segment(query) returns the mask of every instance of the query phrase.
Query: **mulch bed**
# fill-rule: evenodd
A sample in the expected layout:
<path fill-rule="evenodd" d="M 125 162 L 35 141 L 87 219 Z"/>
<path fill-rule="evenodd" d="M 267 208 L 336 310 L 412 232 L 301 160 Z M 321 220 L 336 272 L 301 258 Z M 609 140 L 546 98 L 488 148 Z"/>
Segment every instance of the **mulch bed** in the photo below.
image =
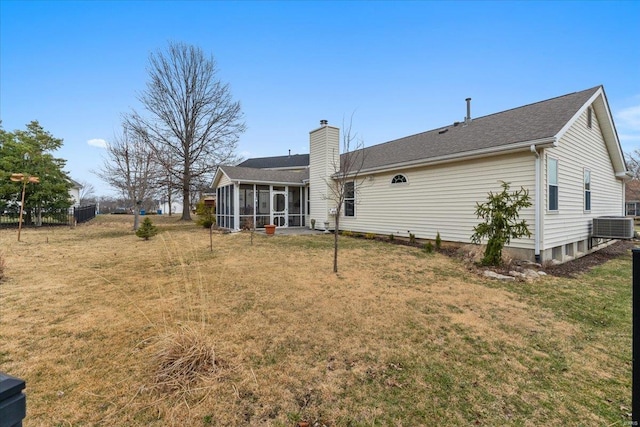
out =
<path fill-rule="evenodd" d="M 580 258 L 562 264 L 550 266 L 545 268 L 545 272 L 552 275 L 560 277 L 576 277 L 576 275 L 589 271 L 592 268 L 600 265 L 612 259 L 627 255 L 632 256 L 627 252 L 636 246 L 636 242 L 632 241 L 618 241 L 616 243 Z"/>
<path fill-rule="evenodd" d="M 613 244 L 590 254 L 562 264 L 545 266 L 544 271 L 548 274 L 559 277 L 565 277 L 574 278 L 579 274 L 587 272 L 592 268 L 600 265 L 612 259 L 627 255 L 630 250 L 636 246 L 640 246 L 640 242 L 632 241 L 618 241 Z M 376 236 L 375 239 L 389 243 L 417 247 L 422 248 L 426 240 L 418 239 L 414 242 L 410 242 L 408 238 L 402 237 L 395 237 L 394 240 L 390 240 L 385 236 Z M 453 258 L 461 258 L 458 249 L 460 245 L 448 244 L 437 251 Z M 493 268 L 492 269 L 503 274 L 507 274 L 509 267 Z M 486 267 L 481 267 L 475 266 L 478 273 L 487 269 Z M 356 233 L 353 237 L 362 239 L 363 235 Z"/>

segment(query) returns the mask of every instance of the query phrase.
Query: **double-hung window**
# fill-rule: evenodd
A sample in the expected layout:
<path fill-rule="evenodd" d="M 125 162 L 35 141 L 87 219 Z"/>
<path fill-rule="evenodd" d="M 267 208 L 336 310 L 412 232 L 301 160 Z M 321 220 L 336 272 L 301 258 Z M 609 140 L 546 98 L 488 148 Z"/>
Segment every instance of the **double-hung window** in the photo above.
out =
<path fill-rule="evenodd" d="M 354 182 L 346 182 L 344 185 L 344 215 L 350 217 L 355 216 L 355 186 Z"/>
<path fill-rule="evenodd" d="M 547 165 L 548 198 L 548 211 L 558 211 L 558 194 L 559 190 L 558 183 L 558 159 L 548 158 Z"/>
<path fill-rule="evenodd" d="M 591 209 L 591 177 L 590 170 L 586 169 L 584 171 L 584 210 L 586 211 L 590 211 Z"/>

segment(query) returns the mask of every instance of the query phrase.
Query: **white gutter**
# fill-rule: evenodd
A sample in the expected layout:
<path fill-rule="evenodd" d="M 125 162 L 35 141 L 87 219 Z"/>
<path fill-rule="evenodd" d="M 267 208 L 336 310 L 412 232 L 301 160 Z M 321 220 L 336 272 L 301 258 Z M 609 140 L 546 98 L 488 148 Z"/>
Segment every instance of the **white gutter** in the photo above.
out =
<path fill-rule="evenodd" d="M 615 174 L 616 178 L 621 180 L 624 182 L 630 181 L 632 179 L 632 175 L 631 172 L 620 172 Z"/>
<path fill-rule="evenodd" d="M 541 217 L 542 195 L 540 189 L 540 178 L 542 174 L 540 169 L 541 165 L 540 156 L 535 145 L 531 143 L 530 150 L 535 156 L 535 180 L 534 219 L 534 243 L 535 247 L 534 251 L 536 263 L 540 263 L 541 259 L 540 250 L 540 243 L 541 229 L 540 231 Z"/>

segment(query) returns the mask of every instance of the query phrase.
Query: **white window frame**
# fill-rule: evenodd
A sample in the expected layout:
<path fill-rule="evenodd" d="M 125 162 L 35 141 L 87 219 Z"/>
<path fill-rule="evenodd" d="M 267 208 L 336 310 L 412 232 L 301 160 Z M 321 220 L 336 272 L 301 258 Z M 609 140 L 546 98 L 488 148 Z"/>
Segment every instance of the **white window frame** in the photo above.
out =
<path fill-rule="evenodd" d="M 559 162 L 557 158 L 548 157 L 547 160 L 547 212 L 559 212 Z M 552 178 L 550 164 L 555 161 L 555 183 L 552 184 Z M 556 188 L 555 195 L 555 209 L 553 209 L 551 204 L 552 200 L 551 191 L 552 186 Z"/>
<path fill-rule="evenodd" d="M 592 208 L 592 198 L 591 175 L 591 170 L 586 168 L 585 168 L 583 172 L 583 186 L 584 212 L 590 212 Z"/>
<path fill-rule="evenodd" d="M 355 217 L 356 195 L 356 191 L 355 182 L 353 181 L 347 181 L 349 182 L 345 182 L 344 195 L 344 202 L 343 215 L 346 217 Z M 351 197 L 347 197 L 347 190 L 346 188 L 350 183 L 353 187 L 353 196 Z M 352 202 L 353 206 L 351 214 L 347 214 L 347 203 L 348 201 Z"/>

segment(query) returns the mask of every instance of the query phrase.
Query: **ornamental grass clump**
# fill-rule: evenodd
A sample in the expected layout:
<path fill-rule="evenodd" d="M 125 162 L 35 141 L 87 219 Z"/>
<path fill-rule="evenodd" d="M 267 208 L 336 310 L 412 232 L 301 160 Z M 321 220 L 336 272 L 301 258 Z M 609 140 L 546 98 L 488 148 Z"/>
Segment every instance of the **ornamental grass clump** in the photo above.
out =
<path fill-rule="evenodd" d="M 144 220 L 141 226 L 136 231 L 136 236 L 144 239 L 145 240 L 149 240 L 149 238 L 155 236 L 157 233 L 157 227 L 153 225 L 152 221 L 147 216 Z"/>
<path fill-rule="evenodd" d="M 217 370 L 215 353 L 213 347 L 209 344 L 203 331 L 187 327 L 183 327 L 177 331 L 166 335 L 159 341 L 158 348 L 153 357 L 154 381 L 156 387 L 162 391 L 186 391 L 201 378 L 213 373 Z"/>

